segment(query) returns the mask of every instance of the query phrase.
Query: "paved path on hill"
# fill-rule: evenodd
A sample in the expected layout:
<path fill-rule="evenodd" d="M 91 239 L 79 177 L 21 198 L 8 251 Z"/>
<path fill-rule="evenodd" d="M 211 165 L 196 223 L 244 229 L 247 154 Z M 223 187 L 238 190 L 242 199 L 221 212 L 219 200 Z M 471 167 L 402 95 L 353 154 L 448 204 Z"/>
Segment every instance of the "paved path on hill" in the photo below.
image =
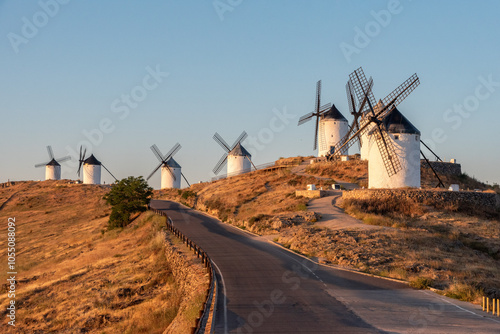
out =
<path fill-rule="evenodd" d="M 323 197 L 309 201 L 307 209 L 315 212 L 321 214 L 321 218 L 313 225 L 320 227 L 325 227 L 333 230 L 344 229 L 380 229 L 380 227 L 365 224 L 361 221 L 345 213 L 343 209 L 337 206 L 337 201 L 342 197 L 342 191 L 335 191 L 335 195 Z"/>
<path fill-rule="evenodd" d="M 265 240 L 174 202 L 153 200 L 150 207 L 165 211 L 178 229 L 201 247 L 209 254 L 218 272 L 218 277 L 221 287 L 217 303 L 215 333 L 498 333 L 500 329 L 500 320 L 482 317 L 478 307 L 448 299 L 429 292 L 409 289 L 406 285 L 343 270 L 320 266 L 309 260 Z"/>

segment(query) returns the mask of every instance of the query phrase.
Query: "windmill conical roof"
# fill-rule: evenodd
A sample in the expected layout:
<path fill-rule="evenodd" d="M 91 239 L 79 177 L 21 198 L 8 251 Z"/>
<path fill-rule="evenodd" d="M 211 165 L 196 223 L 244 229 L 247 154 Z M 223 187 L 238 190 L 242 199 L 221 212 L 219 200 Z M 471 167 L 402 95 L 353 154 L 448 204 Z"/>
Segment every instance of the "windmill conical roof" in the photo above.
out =
<path fill-rule="evenodd" d="M 389 133 L 399 133 L 416 134 L 420 135 L 420 131 L 395 107 L 382 121 L 386 128 Z"/>
<path fill-rule="evenodd" d="M 181 166 L 172 158 L 170 158 L 170 159 L 166 161 L 163 165 L 165 166 L 165 165 L 172 168 L 181 168 Z"/>
<path fill-rule="evenodd" d="M 229 153 L 229 155 L 238 156 L 246 156 L 251 157 L 251 154 L 240 144 L 242 143 L 237 143 L 237 144 Z"/>
<path fill-rule="evenodd" d="M 83 161 L 84 164 L 93 165 L 101 165 L 101 162 L 97 160 L 93 154 L 91 156 Z"/>
<path fill-rule="evenodd" d="M 53 158 L 53 159 L 45 165 L 49 166 L 60 166 L 60 164 Z"/>
<path fill-rule="evenodd" d="M 325 113 L 323 115 L 323 119 L 332 119 L 336 120 L 343 121 L 347 122 L 347 120 L 337 108 L 332 104 L 331 108 Z"/>

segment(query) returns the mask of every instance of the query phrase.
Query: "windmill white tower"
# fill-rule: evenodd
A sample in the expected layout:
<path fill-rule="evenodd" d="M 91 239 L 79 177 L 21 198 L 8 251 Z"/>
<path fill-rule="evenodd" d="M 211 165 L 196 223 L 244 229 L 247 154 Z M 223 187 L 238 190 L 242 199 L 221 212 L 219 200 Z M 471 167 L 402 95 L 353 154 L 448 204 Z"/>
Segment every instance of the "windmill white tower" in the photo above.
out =
<path fill-rule="evenodd" d="M 49 155 L 49 162 L 37 164 L 34 166 L 37 168 L 45 166 L 45 179 L 48 180 L 60 180 L 61 178 L 61 167 L 60 163 L 66 161 L 70 160 L 71 158 L 70 156 L 62 157 L 64 158 L 55 159 L 53 153 L 52 147 L 50 145 L 46 147 Z"/>
<path fill-rule="evenodd" d="M 172 188 L 181 189 L 181 175 L 189 186 L 191 186 L 181 171 L 181 166 L 173 159 L 173 155 L 174 155 L 180 150 L 181 146 L 179 143 L 176 143 L 172 149 L 165 155 L 163 155 L 156 145 L 152 145 L 150 148 L 158 159 L 160 163 L 147 178 L 148 181 L 161 166 L 161 189 Z"/>
<path fill-rule="evenodd" d="M 80 147 L 79 167 L 77 173 L 80 178 L 80 173 L 83 165 L 83 184 L 101 184 L 101 166 L 117 181 L 118 181 L 114 176 L 100 161 L 96 159 L 92 153 L 88 158 L 85 158 L 86 153 L 86 149 L 82 152 L 82 147 Z"/>
<path fill-rule="evenodd" d="M 318 156 L 321 157 L 325 156 L 331 152 L 331 148 L 338 144 L 341 140 L 343 138 L 347 135 L 349 127 L 348 121 L 336 107 L 333 104 L 330 109 L 321 115 L 319 123 L 319 143 Z M 347 154 L 347 149 L 343 154 L 343 155 Z"/>
<path fill-rule="evenodd" d="M 388 174 L 383 162 L 381 153 L 378 146 L 371 141 L 372 147 L 369 148 L 368 168 L 369 178 L 369 188 L 385 188 L 420 187 L 421 183 L 420 166 L 420 132 L 396 107 L 383 119 L 382 123 L 388 134 L 388 138 L 394 147 L 395 158 L 398 159 L 401 165 L 401 170 L 391 177 Z"/>
<path fill-rule="evenodd" d="M 250 172 L 252 166 L 256 169 L 251 160 L 251 154 L 240 144 L 247 136 L 247 134 L 244 130 L 241 135 L 235 141 L 232 146 L 229 146 L 220 135 L 216 132 L 213 137 L 216 142 L 225 150 L 224 154 L 216 165 L 213 170 L 214 174 L 218 174 L 225 164 L 227 163 L 227 175 L 232 176 Z"/>
<path fill-rule="evenodd" d="M 372 147 L 368 146 L 369 158 L 369 188 L 386 187 L 390 188 L 411 187 L 420 187 L 420 181 L 420 132 L 399 112 L 392 113 L 396 108 L 420 83 L 416 73 L 398 87 L 382 101 L 378 103 L 380 107 L 375 111 L 375 100 L 371 91 L 373 81 L 365 78 L 363 71 L 360 67 L 350 75 L 350 79 L 347 85 L 348 97 L 351 110 L 354 110 L 355 117 L 350 130 L 339 146 L 335 148 L 335 155 L 340 155 L 343 149 L 350 147 L 358 140 L 364 136 L 369 136 L 368 141 Z M 353 92 L 357 95 L 359 103 L 355 102 Z M 414 165 L 414 160 L 418 161 L 418 172 Z M 394 143 L 402 138 L 402 143 Z M 365 105 L 369 111 L 365 112 Z M 356 121 L 361 117 L 361 122 Z"/>

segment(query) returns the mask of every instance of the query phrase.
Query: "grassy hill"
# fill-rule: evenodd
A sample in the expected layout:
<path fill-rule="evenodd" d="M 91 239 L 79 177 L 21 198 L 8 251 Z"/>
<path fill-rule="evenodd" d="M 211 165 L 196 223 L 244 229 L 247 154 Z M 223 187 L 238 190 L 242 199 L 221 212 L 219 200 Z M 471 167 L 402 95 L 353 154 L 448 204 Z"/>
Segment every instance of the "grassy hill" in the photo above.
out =
<path fill-rule="evenodd" d="M 328 187 L 337 181 L 357 183 L 362 186 L 367 180 L 367 162 L 353 160 L 345 163 L 316 163 L 305 168 L 306 175 L 294 175 L 295 166 L 271 171 L 263 170 L 212 182 L 192 185 L 189 189 L 179 190 L 172 189 L 159 192 L 158 197 L 176 200 L 190 206 L 210 213 L 229 223 L 265 236 L 295 251 L 331 264 L 343 266 L 378 275 L 396 278 L 408 281 L 415 287 L 432 287 L 443 290 L 444 294 L 464 300 L 477 302 L 483 294 L 500 297 L 500 224 L 497 213 L 493 215 L 484 215 L 480 208 L 475 212 L 461 213 L 452 205 L 436 208 L 407 201 L 398 203 L 381 199 L 368 203 L 354 202 L 344 203 L 345 211 L 368 225 L 376 225 L 375 229 L 358 228 L 335 230 L 315 225 L 319 215 L 307 210 L 308 199 L 294 196 L 295 189 L 305 189 L 306 185 L 312 183 L 319 187 Z M 445 178 L 447 182 L 458 183 L 464 188 L 484 189 L 492 188 L 464 175 Z M 278 165 L 293 161 L 296 165 L 307 159 L 298 157 L 279 160 Z M 422 182 L 435 183 L 433 175 L 423 173 Z"/>
<path fill-rule="evenodd" d="M 182 252 L 182 246 L 165 242 L 161 229 L 165 222 L 164 218 L 147 212 L 136 218 L 128 228 L 105 231 L 110 210 L 101 198 L 110 188 L 98 186 L 69 184 L 64 181 L 21 182 L 7 188 L 0 188 L 0 221 L 7 222 L 9 217 L 16 217 L 16 268 L 18 281 L 16 295 L 16 333 L 50 332 L 131 333 L 162 333 L 170 324 L 187 331 L 192 326 L 202 303 L 208 280 L 202 267 L 185 255 L 178 255 L 178 251 Z M 2 329 L 7 327 L 6 306 L 9 300 L 6 295 L 6 261 L 2 261 L 0 277 L 1 282 L 0 299 Z M 185 287 L 186 272 L 178 272 L 179 261 L 192 273 L 188 281 L 193 288 Z M 6 259 L 6 247 L 0 247 L 0 258 Z M 0 238 L 3 245 L 8 244 L 4 232 Z"/>

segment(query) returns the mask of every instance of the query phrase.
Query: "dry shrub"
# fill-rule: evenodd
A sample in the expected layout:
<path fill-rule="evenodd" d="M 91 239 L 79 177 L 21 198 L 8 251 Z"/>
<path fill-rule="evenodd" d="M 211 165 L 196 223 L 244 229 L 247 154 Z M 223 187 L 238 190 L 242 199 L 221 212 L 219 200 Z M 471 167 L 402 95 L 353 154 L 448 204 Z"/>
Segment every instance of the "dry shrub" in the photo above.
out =
<path fill-rule="evenodd" d="M 366 199 L 347 199 L 343 200 L 343 205 L 346 210 L 351 211 L 357 211 L 365 213 L 370 213 L 380 215 L 385 215 L 391 217 L 408 217 L 412 218 L 424 214 L 424 208 L 412 199 L 385 196 L 381 197 Z"/>

